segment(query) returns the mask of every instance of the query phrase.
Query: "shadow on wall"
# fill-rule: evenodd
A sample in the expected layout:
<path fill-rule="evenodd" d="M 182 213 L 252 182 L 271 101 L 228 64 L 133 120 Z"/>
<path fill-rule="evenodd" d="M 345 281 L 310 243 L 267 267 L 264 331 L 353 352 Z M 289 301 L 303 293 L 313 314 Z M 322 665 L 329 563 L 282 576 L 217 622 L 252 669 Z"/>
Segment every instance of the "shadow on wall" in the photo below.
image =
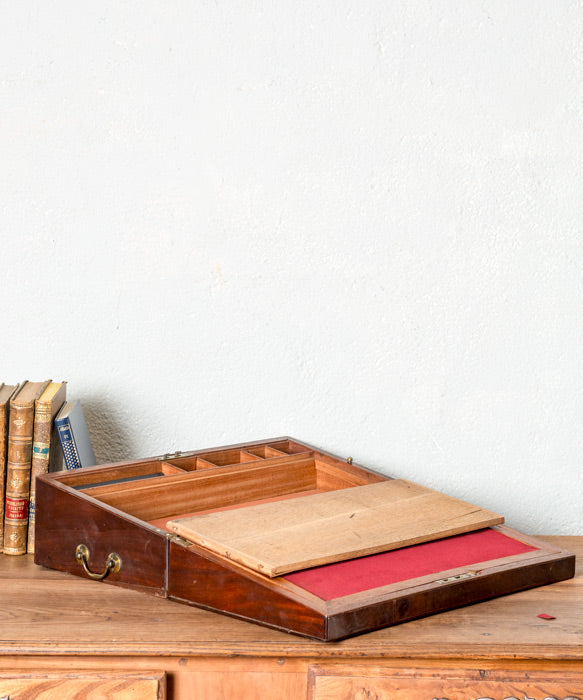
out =
<path fill-rule="evenodd" d="M 115 404 L 97 397 L 85 396 L 81 400 L 92 444 L 98 464 L 105 464 L 130 459 L 137 453 L 137 445 L 133 443 L 129 433 L 125 428 L 121 415 L 116 414 Z"/>

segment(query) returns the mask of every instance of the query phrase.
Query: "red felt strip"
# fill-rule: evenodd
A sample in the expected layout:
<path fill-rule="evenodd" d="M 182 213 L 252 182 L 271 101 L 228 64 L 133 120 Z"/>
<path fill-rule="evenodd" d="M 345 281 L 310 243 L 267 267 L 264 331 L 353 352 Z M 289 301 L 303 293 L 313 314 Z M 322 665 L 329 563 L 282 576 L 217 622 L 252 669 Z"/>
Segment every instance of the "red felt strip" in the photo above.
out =
<path fill-rule="evenodd" d="M 491 560 L 532 551 L 536 549 L 495 530 L 489 528 L 477 531 L 374 555 L 326 565 L 288 574 L 284 578 L 324 600 L 329 600 L 419 577 Z"/>

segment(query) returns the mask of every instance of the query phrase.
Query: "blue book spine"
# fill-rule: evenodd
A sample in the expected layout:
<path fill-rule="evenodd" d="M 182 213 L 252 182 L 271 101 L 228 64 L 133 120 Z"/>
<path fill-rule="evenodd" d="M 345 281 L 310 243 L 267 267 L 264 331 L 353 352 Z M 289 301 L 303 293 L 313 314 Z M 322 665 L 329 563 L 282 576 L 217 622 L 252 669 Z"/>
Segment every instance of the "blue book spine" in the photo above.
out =
<path fill-rule="evenodd" d="M 58 435 L 64 458 L 66 470 L 76 469 L 82 467 L 81 463 L 73 436 L 68 418 L 63 418 L 55 421 L 55 425 L 57 429 Z"/>

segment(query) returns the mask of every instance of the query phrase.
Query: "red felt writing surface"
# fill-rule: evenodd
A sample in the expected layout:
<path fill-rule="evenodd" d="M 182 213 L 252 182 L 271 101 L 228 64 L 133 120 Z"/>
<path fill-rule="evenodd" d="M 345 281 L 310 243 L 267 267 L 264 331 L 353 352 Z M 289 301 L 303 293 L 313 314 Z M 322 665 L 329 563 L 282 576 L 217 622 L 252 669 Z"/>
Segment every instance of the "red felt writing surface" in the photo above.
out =
<path fill-rule="evenodd" d="M 329 600 L 416 578 L 482 562 L 532 551 L 536 548 L 507 536 L 498 531 L 488 528 L 482 530 L 369 556 L 312 568 L 288 574 L 284 578 L 324 600 Z"/>

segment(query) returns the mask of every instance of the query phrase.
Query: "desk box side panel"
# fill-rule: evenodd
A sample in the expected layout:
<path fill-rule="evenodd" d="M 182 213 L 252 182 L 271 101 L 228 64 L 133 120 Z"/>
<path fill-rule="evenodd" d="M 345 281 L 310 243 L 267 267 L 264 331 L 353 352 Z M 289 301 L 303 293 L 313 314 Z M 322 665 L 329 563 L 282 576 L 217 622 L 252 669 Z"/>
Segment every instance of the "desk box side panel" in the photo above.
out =
<path fill-rule="evenodd" d="M 152 531 L 136 520 L 114 511 L 48 479 L 38 478 L 37 485 L 36 527 L 35 532 L 36 542 L 35 563 L 82 577 L 89 578 L 75 556 L 78 544 L 85 544 L 90 552 L 88 566 L 91 572 L 102 573 L 105 569 L 105 563 L 109 554 L 116 552 L 121 558 L 120 571 L 109 573 L 104 581 L 111 584 L 166 596 L 167 536 Z"/>
<path fill-rule="evenodd" d="M 276 589 L 276 584 L 269 580 L 263 583 L 229 568 L 209 559 L 186 547 L 170 542 L 168 594 L 170 598 L 282 630 L 321 640 L 325 639 L 326 618 L 324 614 L 286 596 L 284 592 Z"/>
<path fill-rule="evenodd" d="M 329 615 L 328 636 L 330 640 L 339 640 L 364 632 L 375 630 L 501 596 L 568 579 L 574 576 L 575 556 L 567 552 L 561 552 L 530 564 L 509 564 L 489 573 L 448 583 L 437 582 L 423 586 L 420 590 L 391 594 L 386 600 Z"/>

